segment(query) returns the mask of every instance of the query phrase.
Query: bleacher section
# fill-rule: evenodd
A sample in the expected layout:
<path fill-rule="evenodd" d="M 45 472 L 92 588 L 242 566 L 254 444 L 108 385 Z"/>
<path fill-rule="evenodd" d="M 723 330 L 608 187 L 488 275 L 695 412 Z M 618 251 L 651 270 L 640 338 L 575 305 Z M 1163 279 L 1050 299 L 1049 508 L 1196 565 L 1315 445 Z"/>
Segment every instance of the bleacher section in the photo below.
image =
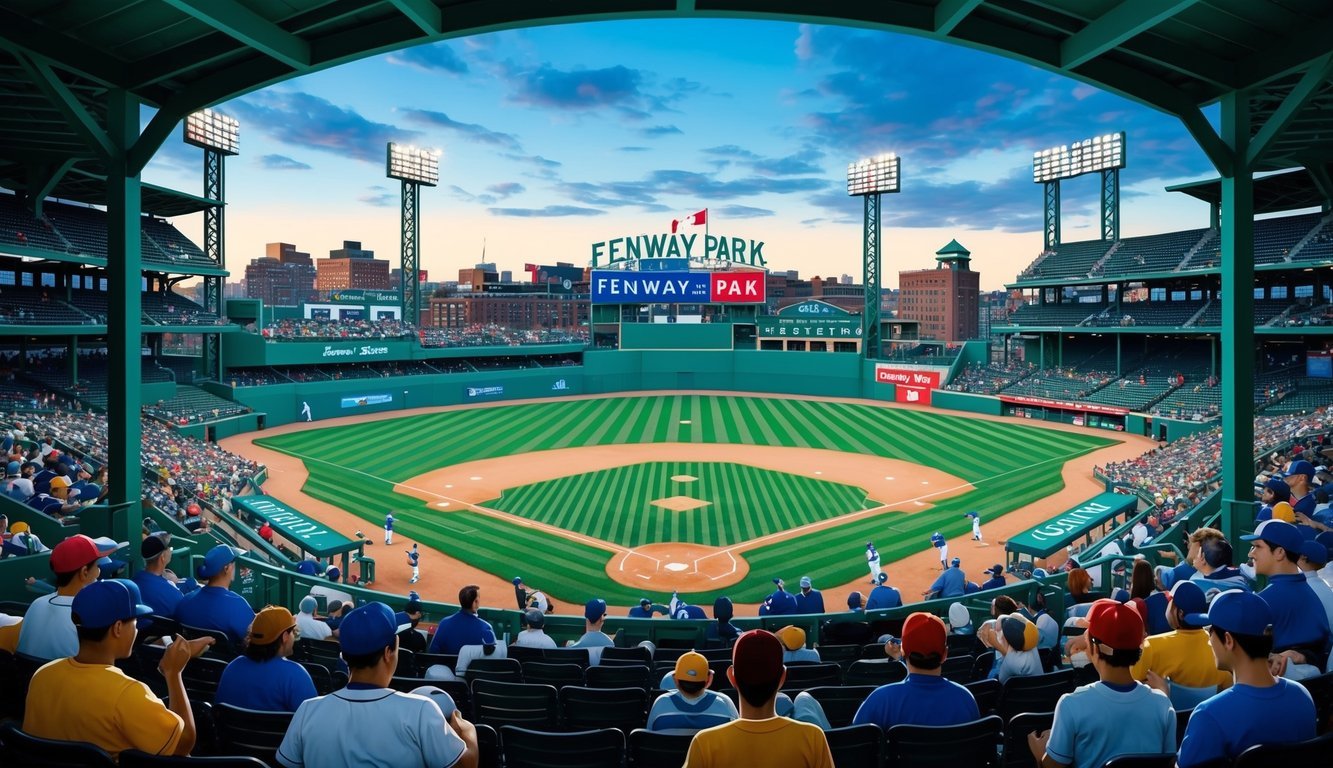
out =
<path fill-rule="evenodd" d="M 49 221 L 36 219 L 20 205 L 17 197 L 11 194 L 0 194 L 0 245 L 10 244 L 59 252 L 66 252 L 67 244 L 53 228 Z"/>
<path fill-rule="evenodd" d="M 1083 399 L 1088 402 L 1124 408 L 1138 412 L 1144 411 L 1163 397 L 1171 392 L 1174 386 L 1166 381 L 1164 377 L 1158 376 L 1140 378 L 1139 374 L 1135 372 L 1110 383 L 1101 389 L 1088 395 Z"/>
<path fill-rule="evenodd" d="M 64 293 L 63 289 L 43 287 L 2 286 L 0 290 L 0 324 L 21 325 L 74 325 L 93 324 L 95 320 L 59 299 Z"/>
<path fill-rule="evenodd" d="M 1088 394 L 1105 385 L 1115 378 L 1114 374 L 1104 371 L 1065 369 L 1043 369 L 1001 390 L 1001 394 L 1070 400 L 1071 399 L 1084 399 Z"/>
<path fill-rule="evenodd" d="M 104 211 L 94 208 L 49 201 L 43 204 L 44 218 L 39 220 L 23 209 L 17 197 L 11 194 L 0 194 L 0 244 L 12 244 L 56 252 L 103 258 L 107 257 L 106 221 Z M 169 267 L 174 271 L 194 267 L 215 268 L 199 247 L 167 221 L 144 215 L 141 221 L 141 240 L 142 258 L 145 264 Z"/>
<path fill-rule="evenodd" d="M 176 382 L 187 384 L 194 382 L 201 362 L 198 357 L 165 356 L 155 359 L 156 364 L 170 371 L 173 375 Z"/>
<path fill-rule="evenodd" d="M 1282 327 L 1301 327 L 1305 326 L 1316 327 L 1323 327 L 1333 325 L 1333 304 L 1320 304 L 1304 309 L 1295 309 L 1278 325 Z"/>
<path fill-rule="evenodd" d="M 1014 363 L 1007 366 L 999 364 L 992 364 L 984 366 L 973 364 L 967 366 L 944 388 L 953 391 L 993 395 L 1032 373 L 1036 369 L 1025 364 Z"/>
<path fill-rule="evenodd" d="M 1108 307 L 1106 312 L 1089 321 L 1087 325 L 1104 327 L 1155 326 L 1163 326 L 1178 327 L 1186 325 L 1205 305 L 1204 301 L 1145 301 L 1122 303 L 1118 311 L 1114 306 Z"/>
<path fill-rule="evenodd" d="M 1310 412 L 1320 408 L 1326 408 L 1333 403 L 1333 380 L 1301 377 L 1295 381 L 1296 390 L 1288 394 L 1276 403 L 1264 409 L 1264 414 L 1290 414 Z"/>
<path fill-rule="evenodd" d="M 1205 228 L 1186 231 L 1122 239 L 1117 250 L 1104 264 L 1098 274 L 1115 275 L 1151 272 L 1162 272 L 1175 270 L 1184 260 L 1188 251 L 1198 245 L 1211 231 Z"/>
<path fill-rule="evenodd" d="M 200 305 L 174 292 L 160 292 L 150 291 L 142 294 L 142 305 L 143 315 L 151 321 L 162 325 L 216 325 L 222 322 L 220 318 Z"/>
<path fill-rule="evenodd" d="M 1089 317 L 1104 311 L 1108 305 L 1101 303 L 1057 303 L 1055 304 L 1028 304 L 1018 308 L 1009 316 L 1009 324 L 1017 326 L 1076 326 Z"/>
<path fill-rule="evenodd" d="M 170 424 L 184 425 L 249 413 L 251 409 L 234 401 L 223 399 L 194 386 L 178 384 L 175 397 L 145 406 L 144 410 L 146 414 Z"/>
<path fill-rule="evenodd" d="M 1105 256 L 1112 244 L 1102 240 L 1094 240 L 1071 243 L 1061 243 L 1048 255 L 1026 270 L 1022 276 L 1027 279 L 1072 278 L 1086 277 L 1097 262 Z"/>
<path fill-rule="evenodd" d="M 1321 228 L 1292 256 L 1292 260 L 1297 262 L 1310 261 L 1324 261 L 1333 260 L 1333 218 L 1323 224 Z"/>
<path fill-rule="evenodd" d="M 1255 299 L 1254 304 L 1254 323 L 1255 327 L 1266 325 L 1284 312 L 1293 303 L 1285 299 Z M 1195 327 L 1220 327 L 1223 309 L 1221 300 L 1212 300 L 1193 325 Z"/>
<path fill-rule="evenodd" d="M 1254 221 L 1254 264 L 1272 264 L 1287 261 L 1290 250 L 1318 224 L 1321 217 L 1320 213 Z M 1221 242 L 1214 242 L 1198 251 L 1185 266 L 1189 268 L 1216 268 L 1220 263 Z"/>

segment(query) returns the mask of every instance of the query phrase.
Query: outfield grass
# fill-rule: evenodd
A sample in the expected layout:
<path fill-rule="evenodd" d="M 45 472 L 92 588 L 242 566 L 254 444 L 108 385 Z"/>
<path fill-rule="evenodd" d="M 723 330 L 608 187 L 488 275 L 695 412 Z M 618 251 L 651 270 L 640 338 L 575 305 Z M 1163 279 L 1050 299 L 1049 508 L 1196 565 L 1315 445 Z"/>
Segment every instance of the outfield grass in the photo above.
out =
<path fill-rule="evenodd" d="M 484 506 L 630 548 L 658 542 L 681 542 L 723 547 L 880 505 L 858 487 L 734 463 L 716 462 L 649 462 L 571 475 L 504 490 L 502 497 L 480 504 Z M 709 504 L 705 507 L 677 512 L 651 504 L 655 500 L 683 495 Z M 695 481 L 674 481 L 677 476 L 695 477 Z"/>
<path fill-rule="evenodd" d="M 812 574 L 820 584 L 846 583 L 864 573 L 864 540 L 873 538 L 886 564 L 924 548 L 933 530 L 956 536 L 971 527 L 962 512 L 978 509 L 985 522 L 1062 489 L 1063 463 L 1115 441 L 1095 434 L 1073 433 L 930 412 L 833 402 L 704 395 L 614 397 L 459 410 L 260 438 L 256 443 L 303 459 L 310 473 L 304 492 L 378 524 L 391 509 L 401 532 L 467 563 L 507 579 L 519 575 L 564 600 L 583 601 L 591 590 L 614 603 L 632 604 L 641 590 L 609 582 L 604 573 L 610 551 L 574 542 L 513 522 L 467 511 L 443 514 L 421 500 L 393 492 L 394 484 L 435 469 L 467 461 L 567 447 L 632 443 L 687 442 L 815 448 L 880 456 L 934 467 L 972 483 L 975 490 L 938 502 L 930 511 L 910 515 L 890 512 L 757 548 L 745 554 L 752 568 L 744 581 L 725 590 L 685 596 L 693 602 L 707 603 L 720 593 L 750 603 L 771 589 L 770 578 Z"/>

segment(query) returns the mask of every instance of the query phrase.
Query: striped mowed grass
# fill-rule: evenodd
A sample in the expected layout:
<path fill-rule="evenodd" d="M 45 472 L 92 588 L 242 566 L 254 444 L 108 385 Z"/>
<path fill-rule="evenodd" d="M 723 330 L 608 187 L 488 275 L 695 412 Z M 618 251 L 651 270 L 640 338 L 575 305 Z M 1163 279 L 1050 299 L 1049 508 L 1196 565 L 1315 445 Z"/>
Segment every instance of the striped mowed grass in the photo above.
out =
<path fill-rule="evenodd" d="M 650 462 L 576 474 L 504 490 L 502 496 L 481 505 L 629 548 L 660 542 L 680 542 L 719 546 L 728 546 L 879 505 L 863 489 L 839 483 L 729 462 Z M 695 500 L 703 506 L 677 511 L 653 502 L 676 498 Z"/>
<path fill-rule="evenodd" d="M 771 589 L 770 578 L 811 574 L 824 584 L 845 583 L 862 576 L 864 540 L 874 539 L 886 564 L 925 548 L 932 531 L 958 536 L 971 526 L 961 513 L 976 509 L 987 521 L 1062 489 L 1061 470 L 1064 462 L 1115 442 L 1107 437 L 867 404 L 743 396 L 672 394 L 610 397 L 465 409 L 259 438 L 257 444 L 301 458 L 310 473 L 303 492 L 377 524 L 392 510 L 402 533 L 477 568 L 508 579 L 522 551 L 523 577 L 560 599 L 577 602 L 594 593 L 615 604 L 634 604 L 641 590 L 611 582 L 605 575 L 606 563 L 618 550 L 589 545 L 493 516 L 470 511 L 443 512 L 416 498 L 393 492 L 395 484 L 432 470 L 468 461 L 578 446 L 683 442 L 811 448 L 866 454 L 934 467 L 972 483 L 974 489 L 941 501 L 925 512 L 889 510 L 744 551 L 751 570 L 741 582 L 724 589 L 686 595 L 691 602 L 706 603 L 724 593 L 741 602 L 754 602 Z"/>

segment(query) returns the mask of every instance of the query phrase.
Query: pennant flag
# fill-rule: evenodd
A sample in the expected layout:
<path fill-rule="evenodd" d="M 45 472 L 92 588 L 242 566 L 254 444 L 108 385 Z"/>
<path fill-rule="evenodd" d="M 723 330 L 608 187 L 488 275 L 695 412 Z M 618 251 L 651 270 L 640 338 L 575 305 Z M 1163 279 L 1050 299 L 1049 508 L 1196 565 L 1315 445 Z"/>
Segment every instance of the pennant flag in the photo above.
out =
<path fill-rule="evenodd" d="M 680 226 L 684 225 L 697 226 L 702 226 L 707 224 L 707 209 L 703 209 L 682 219 L 676 219 L 672 221 L 671 233 L 676 234 Z"/>

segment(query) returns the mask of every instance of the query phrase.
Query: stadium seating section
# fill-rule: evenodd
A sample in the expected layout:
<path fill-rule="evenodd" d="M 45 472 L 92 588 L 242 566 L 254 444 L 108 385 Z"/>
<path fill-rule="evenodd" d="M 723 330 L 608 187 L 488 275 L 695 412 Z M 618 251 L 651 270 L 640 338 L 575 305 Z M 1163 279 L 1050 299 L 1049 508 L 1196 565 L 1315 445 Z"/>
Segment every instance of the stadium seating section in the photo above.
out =
<path fill-rule="evenodd" d="M 1217 232 L 1206 229 L 1196 229 L 1179 232 L 1122 239 L 1113 253 L 1099 270 L 1097 274 L 1114 275 L 1154 272 L 1168 272 L 1177 269 L 1184 261 L 1190 251 L 1204 242 L 1205 236 L 1211 239 L 1215 238 Z"/>
<path fill-rule="evenodd" d="M 23 209 L 19 200 L 13 194 L 0 194 L 0 243 L 18 245 L 66 254 L 107 259 L 107 246 L 105 213 L 95 208 L 52 202 L 44 203 L 42 219 L 37 219 Z M 167 221 L 144 215 L 142 219 L 141 249 L 144 263 L 169 268 L 173 271 L 188 271 L 192 268 L 217 268 L 205 256 L 201 249 Z"/>
<path fill-rule="evenodd" d="M 173 398 L 145 406 L 145 413 L 168 423 L 181 425 L 200 422 L 247 413 L 251 409 L 233 401 L 216 396 L 194 386 L 178 384 Z"/>
<path fill-rule="evenodd" d="M 1103 303 L 1067 303 L 1028 304 L 1018 308 L 1009 316 L 1009 324 L 1019 326 L 1075 326 L 1107 310 L 1107 305 Z"/>

